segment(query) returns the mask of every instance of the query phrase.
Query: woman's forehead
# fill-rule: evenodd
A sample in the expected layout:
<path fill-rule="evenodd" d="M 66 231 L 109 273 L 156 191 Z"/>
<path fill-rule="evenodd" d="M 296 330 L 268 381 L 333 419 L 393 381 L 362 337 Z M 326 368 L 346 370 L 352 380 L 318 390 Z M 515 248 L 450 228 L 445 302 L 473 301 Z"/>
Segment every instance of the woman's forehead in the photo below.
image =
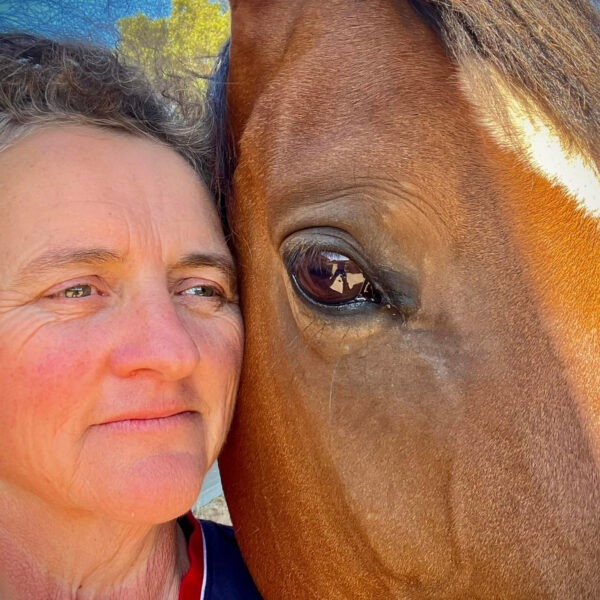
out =
<path fill-rule="evenodd" d="M 226 252 L 226 246 L 216 209 L 207 189 L 187 163 L 172 150 L 149 140 L 82 127 L 37 131 L 0 154 L 0 174 L 4 220 L 2 236 L 6 245 L 16 247 L 56 244 L 73 246 L 74 240 L 97 247 L 108 246 L 107 241 L 130 244 L 155 242 L 162 245 L 185 245 L 193 242 L 194 248 L 173 249 L 185 253 L 201 249 Z"/>

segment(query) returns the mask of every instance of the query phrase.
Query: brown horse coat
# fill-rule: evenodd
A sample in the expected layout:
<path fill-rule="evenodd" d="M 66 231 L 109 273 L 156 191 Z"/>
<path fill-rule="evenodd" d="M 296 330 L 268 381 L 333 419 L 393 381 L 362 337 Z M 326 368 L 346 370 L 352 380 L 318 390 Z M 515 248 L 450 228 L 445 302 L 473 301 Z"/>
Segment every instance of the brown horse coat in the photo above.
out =
<path fill-rule="evenodd" d="M 599 424 L 600 354 L 599 232 L 595 201 L 600 130 L 599 19 L 591 3 L 523 0 L 412 2 L 384 0 L 233 0 L 228 103 L 238 156 L 230 218 L 241 269 L 241 290 L 247 330 L 246 360 L 237 414 L 220 466 L 240 546 L 266 600 L 600 598 Z M 575 164 L 585 175 L 568 178 Z M 552 150 L 550 163 L 539 148 Z"/>

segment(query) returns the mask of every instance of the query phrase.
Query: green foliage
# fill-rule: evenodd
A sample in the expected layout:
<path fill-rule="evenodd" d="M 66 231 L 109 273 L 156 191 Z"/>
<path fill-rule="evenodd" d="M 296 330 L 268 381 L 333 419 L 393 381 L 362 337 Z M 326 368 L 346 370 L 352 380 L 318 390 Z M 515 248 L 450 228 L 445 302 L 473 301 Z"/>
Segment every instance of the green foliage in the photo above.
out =
<path fill-rule="evenodd" d="M 206 88 L 206 80 L 201 77 L 208 75 L 214 63 L 214 58 L 229 35 L 230 27 L 230 11 L 225 9 L 220 3 L 208 0 L 172 0 L 172 11 L 170 17 L 153 19 L 142 13 L 118 20 L 120 37 L 117 47 L 122 56 L 144 68 L 152 81 L 161 89 L 173 95 L 179 95 L 184 89 L 189 94 L 202 95 Z"/>

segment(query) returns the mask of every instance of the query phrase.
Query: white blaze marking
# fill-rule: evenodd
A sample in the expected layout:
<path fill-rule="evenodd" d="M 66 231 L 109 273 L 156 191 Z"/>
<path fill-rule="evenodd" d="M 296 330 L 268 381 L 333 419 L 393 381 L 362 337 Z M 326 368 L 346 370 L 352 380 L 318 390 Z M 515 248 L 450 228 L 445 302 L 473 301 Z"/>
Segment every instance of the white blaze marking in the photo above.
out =
<path fill-rule="evenodd" d="M 480 113 L 484 126 L 501 146 L 510 148 L 519 156 L 524 157 L 533 169 L 554 185 L 559 186 L 576 201 L 579 208 L 592 218 L 600 219 L 600 173 L 597 166 L 577 152 L 568 152 L 556 131 L 539 118 L 529 113 L 502 82 L 499 76 L 492 76 L 509 122 L 505 125 L 490 107 L 490 103 L 477 92 L 477 86 L 473 72 L 481 71 L 481 66 L 477 64 L 466 64 L 461 71 L 461 82 L 465 91 Z M 507 124 L 511 132 L 505 131 Z"/>

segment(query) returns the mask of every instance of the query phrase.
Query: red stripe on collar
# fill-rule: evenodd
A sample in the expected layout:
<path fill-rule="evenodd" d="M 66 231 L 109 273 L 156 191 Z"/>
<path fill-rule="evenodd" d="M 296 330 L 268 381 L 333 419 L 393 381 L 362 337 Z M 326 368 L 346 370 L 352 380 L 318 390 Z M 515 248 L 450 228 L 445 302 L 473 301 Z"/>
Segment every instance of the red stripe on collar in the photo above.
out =
<path fill-rule="evenodd" d="M 188 556 L 190 564 L 189 570 L 182 579 L 179 594 L 179 600 L 200 600 L 202 594 L 204 582 L 204 542 L 202 528 L 200 524 L 190 511 L 180 519 L 185 521 L 191 530 L 191 534 L 188 540 Z"/>

